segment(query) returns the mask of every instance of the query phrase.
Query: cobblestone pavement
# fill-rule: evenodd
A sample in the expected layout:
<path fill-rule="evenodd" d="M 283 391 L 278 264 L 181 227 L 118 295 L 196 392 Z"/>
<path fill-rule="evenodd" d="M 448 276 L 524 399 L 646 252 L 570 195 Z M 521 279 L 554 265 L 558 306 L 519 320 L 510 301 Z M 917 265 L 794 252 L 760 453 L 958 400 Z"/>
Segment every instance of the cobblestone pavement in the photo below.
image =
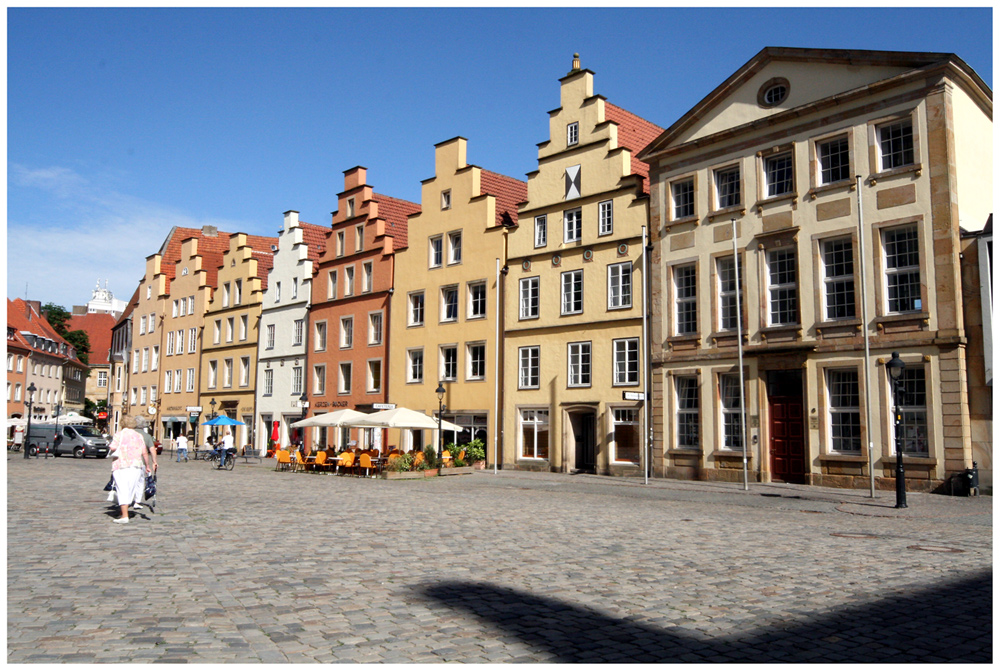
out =
<path fill-rule="evenodd" d="M 157 511 L 136 513 L 129 525 L 115 525 L 103 492 L 111 461 L 8 457 L 7 662 L 730 662 L 734 661 L 987 662 L 992 660 L 992 499 L 910 494 L 908 510 L 894 510 L 894 495 L 785 485 L 751 485 L 748 493 L 737 484 L 623 480 L 600 477 L 490 471 L 426 480 L 387 481 L 312 474 L 275 473 L 269 465 L 237 465 L 233 472 L 213 472 L 205 462 L 174 463 L 162 455 Z"/>

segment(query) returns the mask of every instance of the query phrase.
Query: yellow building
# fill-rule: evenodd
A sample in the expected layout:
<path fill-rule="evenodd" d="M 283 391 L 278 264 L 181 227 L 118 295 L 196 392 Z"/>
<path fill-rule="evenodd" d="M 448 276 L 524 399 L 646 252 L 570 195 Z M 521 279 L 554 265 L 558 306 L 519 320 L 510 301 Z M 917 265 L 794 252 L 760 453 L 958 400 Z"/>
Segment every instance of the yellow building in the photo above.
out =
<path fill-rule="evenodd" d="M 131 357 L 128 379 L 129 389 L 127 406 L 133 414 L 140 413 L 147 417 L 154 428 L 153 435 L 159 439 L 161 435 L 157 432 L 158 394 L 160 382 L 161 325 L 168 293 L 169 279 L 161 253 L 147 257 L 145 275 L 139 284 L 138 297 L 132 312 Z"/>
<path fill-rule="evenodd" d="M 262 305 L 262 296 L 269 270 L 273 263 L 272 245 L 277 245 L 277 238 L 251 236 L 244 233 L 230 235 L 229 248 L 223 255 L 218 272 L 217 286 L 205 312 L 202 342 L 200 396 L 198 405 L 202 407 L 202 423 L 211 414 L 224 415 L 245 423 L 233 433 L 236 446 L 251 444 L 255 410 L 255 388 L 258 328 Z M 203 442 L 208 432 L 203 432 L 198 441 Z"/>
<path fill-rule="evenodd" d="M 510 232 L 505 317 L 504 467 L 565 472 L 580 471 L 622 475 L 643 473 L 643 404 L 639 399 L 645 385 L 642 327 L 643 232 L 648 216 L 647 169 L 633 157 L 662 130 L 593 94 L 593 72 L 581 69 L 575 57 L 572 70 L 560 80 L 561 107 L 550 112 L 550 140 L 539 145 L 537 170 L 529 174 L 527 199 L 519 208 L 517 229 Z"/>
<path fill-rule="evenodd" d="M 389 370 L 388 402 L 436 416 L 438 407 L 436 390 L 440 381 L 446 391 L 444 418 L 466 428 L 458 437 L 448 433 L 443 440 L 460 444 L 479 437 L 487 447 L 488 462 L 493 462 L 497 392 L 496 359 L 501 335 L 497 319 L 498 271 L 504 264 L 504 229 L 516 222 L 516 205 L 525 197 L 525 183 L 466 163 L 466 139 L 460 137 L 435 145 L 435 176 L 422 182 L 421 212 L 408 218 L 408 248 L 396 252 L 394 293 L 391 302 L 390 341 L 393 363 Z M 390 443 L 406 450 L 437 444 L 433 432 L 405 431 L 396 439 L 390 434 Z"/>

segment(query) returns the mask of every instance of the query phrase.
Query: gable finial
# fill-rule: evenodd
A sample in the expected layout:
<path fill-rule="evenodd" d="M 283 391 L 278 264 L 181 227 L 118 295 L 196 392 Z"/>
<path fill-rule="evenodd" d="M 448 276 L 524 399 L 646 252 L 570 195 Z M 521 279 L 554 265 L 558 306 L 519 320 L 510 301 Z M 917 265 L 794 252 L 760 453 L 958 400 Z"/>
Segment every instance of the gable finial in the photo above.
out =
<path fill-rule="evenodd" d="M 574 53 L 573 57 L 571 73 L 575 72 L 580 70 L 580 60 L 579 53 Z"/>

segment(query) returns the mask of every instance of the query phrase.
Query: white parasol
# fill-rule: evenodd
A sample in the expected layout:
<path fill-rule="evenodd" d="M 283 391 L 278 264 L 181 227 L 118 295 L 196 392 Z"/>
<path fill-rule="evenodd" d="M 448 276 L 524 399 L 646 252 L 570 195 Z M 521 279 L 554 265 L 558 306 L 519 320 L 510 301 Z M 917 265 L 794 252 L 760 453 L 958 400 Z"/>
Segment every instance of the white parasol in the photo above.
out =
<path fill-rule="evenodd" d="M 292 423 L 290 426 L 294 428 L 321 427 L 330 427 L 353 426 L 355 421 L 370 416 L 363 413 L 350 409 L 346 408 L 329 413 L 325 413 L 317 415 Z"/>

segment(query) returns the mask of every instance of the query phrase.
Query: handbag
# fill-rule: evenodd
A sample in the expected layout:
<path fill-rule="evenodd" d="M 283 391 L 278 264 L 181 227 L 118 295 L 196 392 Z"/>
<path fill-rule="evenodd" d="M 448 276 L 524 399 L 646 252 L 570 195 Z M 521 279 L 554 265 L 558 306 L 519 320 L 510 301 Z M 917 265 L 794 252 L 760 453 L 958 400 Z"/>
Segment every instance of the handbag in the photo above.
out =
<path fill-rule="evenodd" d="M 155 497 L 156 491 L 156 476 L 155 472 L 146 478 L 145 491 L 145 499 L 148 500 Z"/>
<path fill-rule="evenodd" d="M 112 491 L 114 488 L 114 479 L 113 474 L 104 488 L 104 491 Z"/>

